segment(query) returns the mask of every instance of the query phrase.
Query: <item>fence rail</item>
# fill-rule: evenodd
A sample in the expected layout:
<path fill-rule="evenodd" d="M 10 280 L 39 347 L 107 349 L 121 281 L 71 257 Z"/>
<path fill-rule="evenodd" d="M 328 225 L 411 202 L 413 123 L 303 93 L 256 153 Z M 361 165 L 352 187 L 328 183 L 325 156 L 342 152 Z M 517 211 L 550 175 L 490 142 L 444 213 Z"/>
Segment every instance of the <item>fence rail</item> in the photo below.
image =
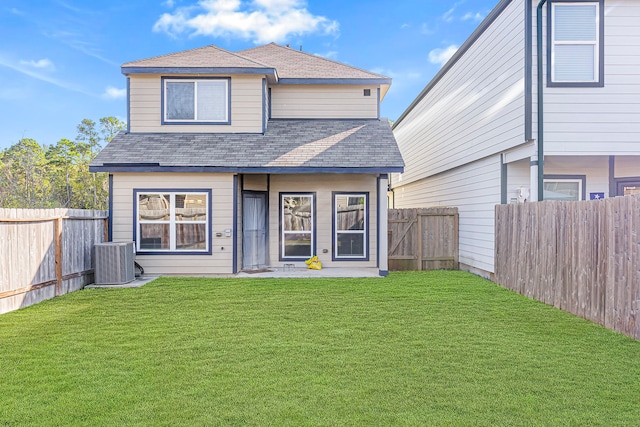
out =
<path fill-rule="evenodd" d="M 640 194 L 595 201 L 571 202 L 542 202 L 496 206 L 496 244 L 495 248 L 496 280 L 500 285 L 532 298 L 554 306 L 640 340 Z"/>
<path fill-rule="evenodd" d="M 63 209 L 0 209 L 0 314 L 37 303 L 41 301 L 79 289 L 92 282 L 94 270 L 93 247 L 95 243 L 107 240 L 107 211 Z"/>
<path fill-rule="evenodd" d="M 415 209 L 390 209 L 388 213 L 388 261 L 390 270 L 416 270 L 459 269 L 458 252 L 458 213 L 457 208 L 417 208 Z"/>

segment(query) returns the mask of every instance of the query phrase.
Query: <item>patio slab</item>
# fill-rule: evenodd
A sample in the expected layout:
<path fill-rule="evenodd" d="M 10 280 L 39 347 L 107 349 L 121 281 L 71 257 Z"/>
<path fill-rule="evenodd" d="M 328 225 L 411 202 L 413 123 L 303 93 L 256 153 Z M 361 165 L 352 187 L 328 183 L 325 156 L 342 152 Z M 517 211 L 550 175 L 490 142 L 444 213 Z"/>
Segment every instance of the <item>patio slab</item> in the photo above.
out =
<path fill-rule="evenodd" d="M 380 277 L 378 268 L 324 268 L 321 270 L 313 270 L 306 268 L 293 268 L 272 267 L 254 272 L 244 271 L 234 274 L 223 274 L 203 277 L 220 278 L 253 278 L 257 279 L 262 278 L 369 278 Z M 85 286 L 85 288 L 135 288 L 140 287 L 154 280 L 161 276 L 150 276 L 146 275 L 138 277 L 133 281 L 125 284 L 93 284 Z"/>
<path fill-rule="evenodd" d="M 313 270 L 306 268 L 294 268 L 272 267 L 267 269 L 256 272 L 251 272 L 243 271 L 238 273 L 235 277 L 244 278 L 357 278 L 380 277 L 378 268 L 324 268 L 321 270 Z"/>
<path fill-rule="evenodd" d="M 134 281 L 124 284 L 100 284 L 102 285 L 93 284 L 85 286 L 85 288 L 135 288 L 140 287 L 154 280 L 160 276 L 140 276 L 136 277 Z"/>

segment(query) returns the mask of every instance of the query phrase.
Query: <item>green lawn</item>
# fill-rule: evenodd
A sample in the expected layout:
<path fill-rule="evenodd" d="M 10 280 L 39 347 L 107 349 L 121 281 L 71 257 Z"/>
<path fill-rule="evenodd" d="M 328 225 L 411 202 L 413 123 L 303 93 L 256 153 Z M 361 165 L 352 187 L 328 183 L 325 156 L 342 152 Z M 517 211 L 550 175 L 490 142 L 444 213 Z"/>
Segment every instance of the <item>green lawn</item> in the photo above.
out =
<path fill-rule="evenodd" d="M 188 425 L 461 425 L 488 426 L 545 425 L 640 425 L 640 342 L 523 297 L 474 276 L 459 272 L 393 273 L 386 279 L 222 279 L 162 278 L 138 289 L 91 289 L 73 293 L 0 317 L 0 426 L 49 425 Z"/>

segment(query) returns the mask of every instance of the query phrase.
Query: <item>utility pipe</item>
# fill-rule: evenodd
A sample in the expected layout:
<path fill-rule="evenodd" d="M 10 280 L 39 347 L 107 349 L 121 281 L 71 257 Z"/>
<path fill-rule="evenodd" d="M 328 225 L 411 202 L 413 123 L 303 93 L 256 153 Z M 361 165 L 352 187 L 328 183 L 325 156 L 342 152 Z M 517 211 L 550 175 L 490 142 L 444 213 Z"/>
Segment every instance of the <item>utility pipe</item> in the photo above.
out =
<path fill-rule="evenodd" d="M 537 119 L 537 180 L 537 200 L 542 202 L 544 191 L 544 150 L 543 139 L 544 134 L 543 105 L 544 100 L 543 93 L 543 50 L 542 43 L 543 39 L 542 34 L 542 9 L 547 0 L 542 0 L 538 3 L 537 10 L 537 96 L 537 106 L 538 110 Z M 547 58 L 548 62 L 552 58 Z"/>

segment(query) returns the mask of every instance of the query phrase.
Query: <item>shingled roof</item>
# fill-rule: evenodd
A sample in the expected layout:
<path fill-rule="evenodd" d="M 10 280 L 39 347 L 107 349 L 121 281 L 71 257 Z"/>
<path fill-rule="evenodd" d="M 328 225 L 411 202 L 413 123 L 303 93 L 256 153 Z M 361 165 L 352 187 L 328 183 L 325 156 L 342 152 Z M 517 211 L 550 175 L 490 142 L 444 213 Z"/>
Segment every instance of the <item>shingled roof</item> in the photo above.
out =
<path fill-rule="evenodd" d="M 380 84 L 382 88 L 381 100 L 391 84 L 391 78 L 304 52 L 272 43 L 266 45 L 253 48 L 234 53 L 212 45 L 185 51 L 129 62 L 122 65 L 121 69 L 124 75 L 143 73 L 170 74 L 205 73 L 215 74 L 224 73 L 256 73 L 268 75 L 270 83 L 314 83 Z"/>
<path fill-rule="evenodd" d="M 221 69 L 225 68 L 234 69 L 256 69 L 264 71 L 270 69 L 273 71 L 273 67 L 264 64 L 254 60 L 223 49 L 213 45 L 203 47 L 169 54 L 126 63 L 122 65 L 122 73 L 127 74 L 134 72 L 144 72 L 146 69 L 153 70 L 173 68 L 184 69 Z"/>
<path fill-rule="evenodd" d="M 268 65 L 276 68 L 280 79 L 369 79 L 390 80 L 389 77 L 367 71 L 288 47 L 281 46 L 275 43 L 265 45 L 237 52 L 242 56 Z"/>
<path fill-rule="evenodd" d="M 99 153 L 90 166 L 91 172 L 123 172 L 127 171 L 144 172 L 234 172 L 293 173 L 377 173 L 402 172 L 405 166 L 387 120 L 368 119 L 362 120 L 270 120 L 265 134 L 163 133 L 120 133 Z"/>

